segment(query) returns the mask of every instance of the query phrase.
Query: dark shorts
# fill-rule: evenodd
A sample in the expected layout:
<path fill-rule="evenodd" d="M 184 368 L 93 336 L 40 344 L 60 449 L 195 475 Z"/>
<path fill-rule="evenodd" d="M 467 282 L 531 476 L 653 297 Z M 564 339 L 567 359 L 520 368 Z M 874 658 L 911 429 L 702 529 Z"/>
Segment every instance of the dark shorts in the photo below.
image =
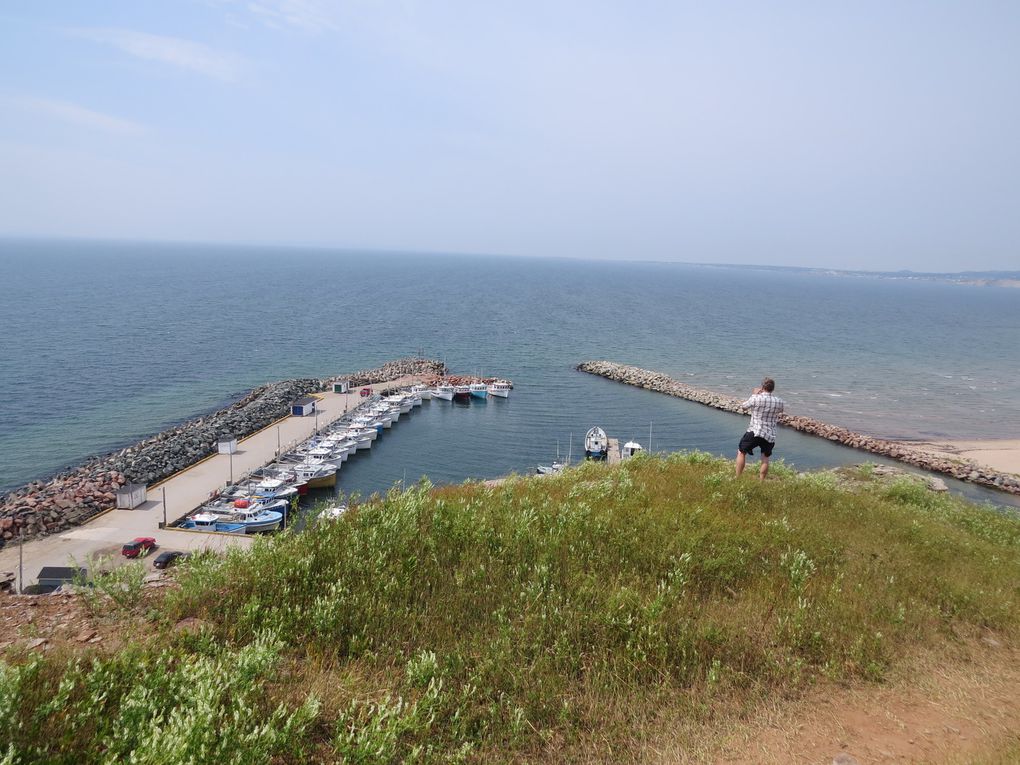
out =
<path fill-rule="evenodd" d="M 754 449 L 760 447 L 762 456 L 771 456 L 775 444 L 749 431 L 744 434 L 739 443 L 738 448 L 739 451 L 749 455 L 753 454 Z"/>

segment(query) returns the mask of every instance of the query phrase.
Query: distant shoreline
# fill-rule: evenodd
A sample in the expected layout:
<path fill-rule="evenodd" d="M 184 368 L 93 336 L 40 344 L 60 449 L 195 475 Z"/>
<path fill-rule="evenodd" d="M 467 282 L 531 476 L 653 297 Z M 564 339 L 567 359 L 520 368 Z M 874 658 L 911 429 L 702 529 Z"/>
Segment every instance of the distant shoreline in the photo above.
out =
<path fill-rule="evenodd" d="M 1020 272 L 1014 271 L 919 272 L 906 270 L 893 272 L 767 265 L 692 263 L 694 265 L 711 268 L 799 273 L 811 275 L 856 278 L 869 278 L 898 281 L 927 282 L 951 284 L 965 286 L 1020 288 Z"/>

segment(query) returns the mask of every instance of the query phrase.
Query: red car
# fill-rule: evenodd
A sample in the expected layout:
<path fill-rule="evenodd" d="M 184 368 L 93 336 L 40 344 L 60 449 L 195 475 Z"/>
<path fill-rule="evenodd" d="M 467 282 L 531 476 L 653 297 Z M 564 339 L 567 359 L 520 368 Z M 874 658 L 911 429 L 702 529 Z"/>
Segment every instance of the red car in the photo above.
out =
<path fill-rule="evenodd" d="M 147 554 L 148 552 L 157 547 L 156 540 L 151 537 L 139 537 L 123 545 L 121 553 L 124 557 L 131 558 L 141 557 Z"/>
<path fill-rule="evenodd" d="M 373 391 L 371 387 L 365 387 L 360 390 L 360 397 L 366 397 L 372 395 Z"/>

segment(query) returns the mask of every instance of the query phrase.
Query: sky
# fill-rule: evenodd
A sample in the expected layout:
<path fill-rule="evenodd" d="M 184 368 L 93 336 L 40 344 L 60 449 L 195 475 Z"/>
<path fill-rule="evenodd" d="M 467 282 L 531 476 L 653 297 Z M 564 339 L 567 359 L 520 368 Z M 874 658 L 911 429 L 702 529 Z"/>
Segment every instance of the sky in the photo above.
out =
<path fill-rule="evenodd" d="M 943 271 L 1020 269 L 1020 3 L 987 1 L 682 2 L 367 0 L 143 0 L 74 2 L 14 0 L 0 5 L 0 235 L 292 244 L 341 248 L 781 265 L 854 269 Z"/>

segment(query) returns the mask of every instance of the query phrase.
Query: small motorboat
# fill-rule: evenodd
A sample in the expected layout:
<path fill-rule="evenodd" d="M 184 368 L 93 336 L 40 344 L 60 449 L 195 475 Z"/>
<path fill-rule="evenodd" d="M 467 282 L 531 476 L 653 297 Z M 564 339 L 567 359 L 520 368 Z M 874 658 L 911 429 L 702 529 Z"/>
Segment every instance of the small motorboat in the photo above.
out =
<path fill-rule="evenodd" d="M 601 427 L 595 426 L 586 433 L 584 446 L 586 458 L 590 460 L 606 460 L 608 455 L 608 437 L 605 431 Z"/>
<path fill-rule="evenodd" d="M 550 466 L 545 466 L 541 465 L 537 466 L 536 471 L 537 475 L 548 475 L 559 474 L 566 468 L 566 464 L 555 460 Z"/>
<path fill-rule="evenodd" d="M 348 506 L 344 504 L 337 504 L 335 505 L 327 506 L 320 511 L 317 517 L 317 521 L 332 521 L 340 518 L 348 511 Z"/>

